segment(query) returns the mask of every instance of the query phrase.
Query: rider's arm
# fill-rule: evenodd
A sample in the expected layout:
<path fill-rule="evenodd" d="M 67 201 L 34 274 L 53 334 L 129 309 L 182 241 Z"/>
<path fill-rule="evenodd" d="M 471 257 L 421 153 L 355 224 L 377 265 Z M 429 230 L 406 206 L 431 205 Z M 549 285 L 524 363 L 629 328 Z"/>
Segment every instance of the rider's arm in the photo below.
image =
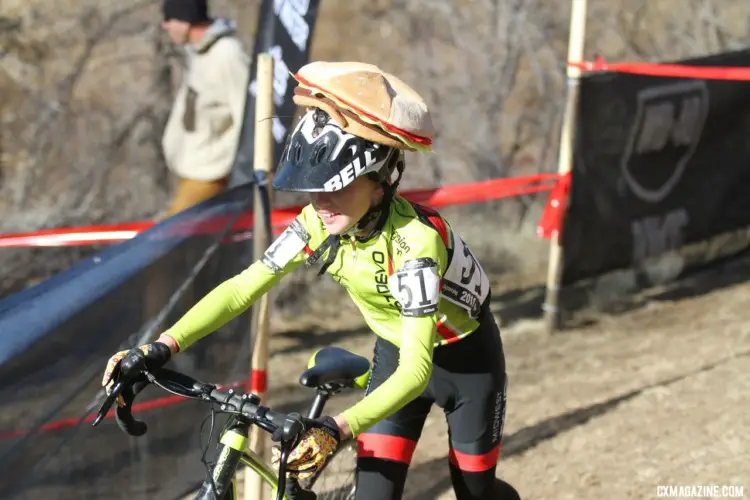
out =
<path fill-rule="evenodd" d="M 162 334 L 171 337 L 176 342 L 179 351 L 184 350 L 199 339 L 216 330 L 251 306 L 255 301 L 265 293 L 280 279 L 281 275 L 273 273 L 262 261 L 258 260 L 242 272 L 220 284 L 199 301 L 169 329 Z"/>
<path fill-rule="evenodd" d="M 444 273 L 448 253 L 436 233 L 436 241 L 427 241 L 421 251 L 411 253 L 409 258 L 391 278 L 396 281 L 390 287 L 402 306 L 400 346 L 399 351 L 399 365 L 392 375 L 381 385 L 352 407 L 341 414 L 352 435 L 356 436 L 379 421 L 389 416 L 419 396 L 427 387 L 432 371 L 432 359 L 437 321 L 437 308 L 439 299 L 440 277 Z M 403 293 L 399 295 L 399 285 Z M 400 283 L 398 275 L 402 275 Z"/>
<path fill-rule="evenodd" d="M 304 211 L 269 247 L 264 254 L 263 258 L 255 262 L 241 273 L 221 283 L 197 303 L 180 319 L 161 335 L 171 337 L 177 345 L 178 350 L 184 350 L 198 340 L 217 329 L 247 309 L 286 274 L 301 264 L 305 258 L 305 247 L 309 241 L 309 235 L 304 224 L 306 217 Z"/>
<path fill-rule="evenodd" d="M 386 418 L 419 396 L 426 388 L 429 382 L 432 370 L 432 355 L 436 320 L 434 314 L 428 317 L 405 319 L 403 326 L 405 334 L 403 334 L 400 349 L 399 365 L 392 375 L 381 385 L 356 404 L 342 413 L 343 418 L 350 429 L 352 435 L 356 436 L 379 421 Z"/>

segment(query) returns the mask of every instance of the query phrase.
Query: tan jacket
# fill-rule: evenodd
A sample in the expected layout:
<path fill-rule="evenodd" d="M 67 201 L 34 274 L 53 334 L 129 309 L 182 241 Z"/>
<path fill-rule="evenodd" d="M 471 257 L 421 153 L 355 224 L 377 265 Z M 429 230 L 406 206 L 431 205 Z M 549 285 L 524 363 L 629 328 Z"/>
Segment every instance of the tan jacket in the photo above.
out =
<path fill-rule="evenodd" d="M 188 48 L 188 67 L 182 84 L 175 99 L 162 139 L 162 145 L 168 168 L 181 178 L 205 181 L 214 181 L 229 175 L 236 154 L 249 81 L 249 58 L 229 21 L 222 19 L 216 19 L 199 45 Z"/>

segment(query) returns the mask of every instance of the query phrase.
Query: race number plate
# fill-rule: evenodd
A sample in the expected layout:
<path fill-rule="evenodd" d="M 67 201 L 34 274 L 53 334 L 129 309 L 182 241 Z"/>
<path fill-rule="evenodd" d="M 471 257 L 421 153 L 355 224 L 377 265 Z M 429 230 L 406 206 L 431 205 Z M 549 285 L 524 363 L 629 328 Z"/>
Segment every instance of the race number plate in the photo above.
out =
<path fill-rule="evenodd" d="M 401 311 L 404 316 L 423 316 L 431 314 L 437 311 L 440 293 L 440 280 L 436 262 L 429 258 L 418 258 L 407 262 L 389 278 L 389 287 L 392 295 L 398 300 L 402 307 Z"/>
<path fill-rule="evenodd" d="M 477 318 L 482 304 L 487 297 L 490 290 L 489 281 L 481 266 L 465 243 L 458 235 L 454 233 L 454 250 L 451 262 L 443 277 L 442 292 L 444 298 L 468 310 L 473 318 Z"/>
<path fill-rule="evenodd" d="M 267 249 L 261 260 L 265 264 L 275 273 L 279 273 L 291 260 L 303 251 L 310 239 L 310 236 L 302 225 L 295 219 Z"/>

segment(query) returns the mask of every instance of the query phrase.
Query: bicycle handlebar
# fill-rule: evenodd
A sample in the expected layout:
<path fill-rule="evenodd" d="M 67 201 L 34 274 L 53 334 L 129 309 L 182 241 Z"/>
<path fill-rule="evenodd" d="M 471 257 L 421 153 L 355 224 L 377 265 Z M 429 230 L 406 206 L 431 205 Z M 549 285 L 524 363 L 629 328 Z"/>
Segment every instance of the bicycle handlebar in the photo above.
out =
<path fill-rule="evenodd" d="M 100 408 L 93 423 L 94 428 L 101 422 L 118 397 L 122 396 L 124 406 L 117 405 L 114 413 L 117 424 L 122 431 L 132 436 L 142 436 L 147 430 L 146 423 L 133 417 L 132 412 L 132 404 L 138 393 L 150 382 L 169 392 L 188 398 L 221 404 L 221 410 L 241 414 L 253 424 L 272 434 L 272 440 L 281 441 L 282 445 L 279 470 L 279 499 L 284 493 L 286 461 L 289 452 L 299 436 L 306 430 L 308 419 L 297 413 L 283 414 L 260 404 L 260 398 L 254 394 L 220 389 L 215 385 L 203 382 L 184 374 L 163 368 L 151 371 L 147 369 L 144 354 L 138 349 L 131 349 L 120 364 L 120 376 Z"/>
<path fill-rule="evenodd" d="M 118 406 L 115 410 L 115 418 L 121 430 L 132 436 L 141 436 L 148 430 L 145 422 L 135 419 L 132 414 L 132 404 L 135 397 L 145 386 L 148 381 L 167 391 L 188 398 L 221 404 L 221 410 L 242 414 L 252 422 L 270 433 L 274 433 L 281 428 L 280 439 L 284 441 L 292 441 L 305 429 L 304 418 L 295 413 L 289 414 L 280 413 L 258 404 L 260 400 L 256 395 L 236 392 L 232 389 L 223 390 L 212 384 L 206 383 L 184 374 L 163 368 L 151 372 L 145 370 L 145 362 L 143 368 L 128 366 L 127 372 L 132 373 L 134 367 L 139 373 L 116 383 L 100 408 L 93 425 L 97 426 L 114 403 L 118 395 L 122 395 L 126 406 Z M 137 350 L 132 353 L 135 358 L 141 352 Z"/>

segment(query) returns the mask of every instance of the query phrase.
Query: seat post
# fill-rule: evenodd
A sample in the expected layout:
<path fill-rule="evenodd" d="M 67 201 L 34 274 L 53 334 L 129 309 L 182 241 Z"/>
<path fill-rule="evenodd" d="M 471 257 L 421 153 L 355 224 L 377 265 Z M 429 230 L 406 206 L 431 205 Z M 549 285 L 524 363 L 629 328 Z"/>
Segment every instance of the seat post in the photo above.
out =
<path fill-rule="evenodd" d="M 308 418 L 313 419 L 319 418 L 327 401 L 330 396 L 330 392 L 324 389 L 319 388 L 316 393 L 315 397 L 308 413 Z"/>

